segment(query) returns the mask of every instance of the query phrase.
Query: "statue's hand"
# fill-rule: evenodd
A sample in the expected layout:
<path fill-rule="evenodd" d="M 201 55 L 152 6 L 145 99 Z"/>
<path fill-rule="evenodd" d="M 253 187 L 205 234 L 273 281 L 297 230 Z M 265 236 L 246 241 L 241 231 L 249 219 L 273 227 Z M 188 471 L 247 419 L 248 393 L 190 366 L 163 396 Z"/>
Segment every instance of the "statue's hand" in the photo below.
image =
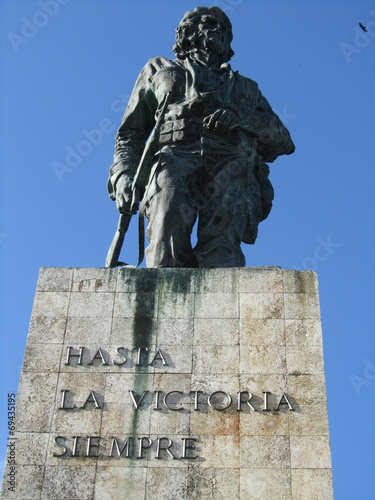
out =
<path fill-rule="evenodd" d="M 207 129 L 211 131 L 214 131 L 222 135 L 226 134 L 228 130 L 230 130 L 239 124 L 239 119 L 235 112 L 229 109 L 219 108 L 215 112 L 208 116 L 204 119 L 204 123 Z"/>
<path fill-rule="evenodd" d="M 132 191 L 131 187 L 132 187 L 133 178 L 125 173 L 118 178 L 116 185 L 116 204 L 117 208 L 120 213 L 125 213 L 130 212 L 131 208 L 132 198 Z"/>

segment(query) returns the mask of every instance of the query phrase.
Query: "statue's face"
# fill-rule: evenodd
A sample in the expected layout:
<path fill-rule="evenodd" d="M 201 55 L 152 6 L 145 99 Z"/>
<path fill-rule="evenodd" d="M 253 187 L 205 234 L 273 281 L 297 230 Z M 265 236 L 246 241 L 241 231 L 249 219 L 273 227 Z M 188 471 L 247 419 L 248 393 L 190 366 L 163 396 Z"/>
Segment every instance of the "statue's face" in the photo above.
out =
<path fill-rule="evenodd" d="M 226 52 L 229 43 L 228 38 L 228 27 L 217 18 L 211 15 L 202 15 L 197 21 L 197 29 L 199 30 L 200 34 L 199 40 L 202 45 L 202 47 L 211 52 L 214 52 L 218 54 L 223 54 Z"/>

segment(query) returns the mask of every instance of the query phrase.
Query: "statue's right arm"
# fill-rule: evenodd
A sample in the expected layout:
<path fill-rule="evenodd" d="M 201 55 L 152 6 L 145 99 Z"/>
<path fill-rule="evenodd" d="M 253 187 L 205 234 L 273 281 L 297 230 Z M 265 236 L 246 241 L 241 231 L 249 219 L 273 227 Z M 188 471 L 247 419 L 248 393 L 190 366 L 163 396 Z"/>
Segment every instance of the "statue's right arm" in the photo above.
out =
<path fill-rule="evenodd" d="M 123 213 L 129 210 L 132 196 L 131 187 L 146 141 L 155 124 L 155 114 L 157 107 L 157 101 L 152 87 L 152 76 L 156 72 L 151 60 L 145 66 L 139 76 L 133 90 L 120 127 L 117 133 L 114 157 L 114 161 L 110 169 L 108 184 L 107 185 L 110 198 L 116 201 L 118 210 Z"/>

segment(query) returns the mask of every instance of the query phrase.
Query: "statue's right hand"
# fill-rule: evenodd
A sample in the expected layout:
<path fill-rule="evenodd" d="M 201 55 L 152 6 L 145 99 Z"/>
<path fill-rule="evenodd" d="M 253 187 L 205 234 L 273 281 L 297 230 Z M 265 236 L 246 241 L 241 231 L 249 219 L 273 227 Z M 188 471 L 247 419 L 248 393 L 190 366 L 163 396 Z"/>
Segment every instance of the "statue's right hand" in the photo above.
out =
<path fill-rule="evenodd" d="M 116 185 L 116 204 L 117 208 L 120 213 L 127 213 L 131 211 L 132 197 L 132 186 L 133 178 L 125 173 L 118 178 Z"/>

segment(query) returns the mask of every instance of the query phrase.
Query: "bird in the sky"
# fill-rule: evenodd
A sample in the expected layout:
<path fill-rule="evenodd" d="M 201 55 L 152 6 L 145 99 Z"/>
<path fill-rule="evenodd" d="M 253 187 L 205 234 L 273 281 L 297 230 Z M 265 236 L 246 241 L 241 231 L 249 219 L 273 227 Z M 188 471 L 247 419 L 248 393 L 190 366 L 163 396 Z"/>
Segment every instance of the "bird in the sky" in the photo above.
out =
<path fill-rule="evenodd" d="M 361 27 L 364 32 L 368 32 L 367 27 L 366 29 L 366 25 L 365 27 L 361 22 L 359 22 L 359 26 Z"/>

